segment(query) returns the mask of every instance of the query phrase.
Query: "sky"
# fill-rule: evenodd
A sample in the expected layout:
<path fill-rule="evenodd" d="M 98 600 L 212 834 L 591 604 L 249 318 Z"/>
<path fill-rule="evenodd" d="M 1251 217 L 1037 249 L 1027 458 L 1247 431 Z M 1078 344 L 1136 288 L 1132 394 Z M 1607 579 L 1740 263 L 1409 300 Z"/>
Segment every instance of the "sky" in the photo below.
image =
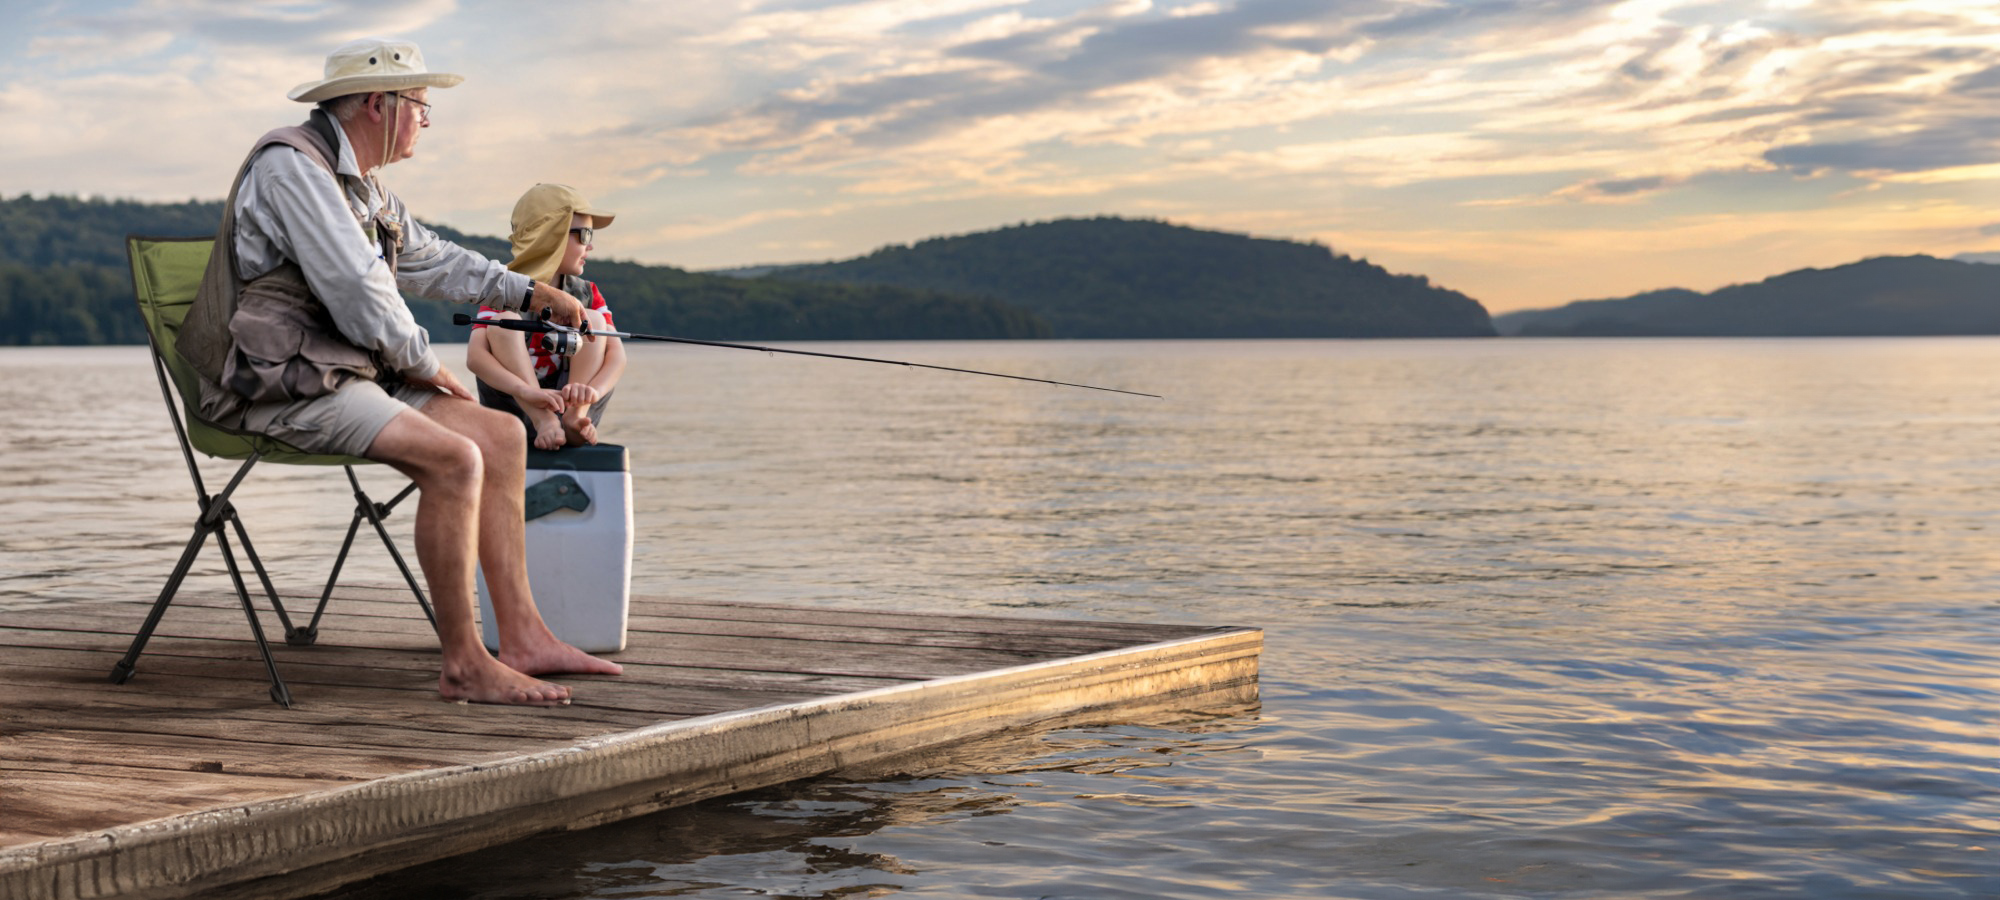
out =
<path fill-rule="evenodd" d="M 1880 255 L 2000 251 L 2000 2 L 1981 0 L 790 0 L 449 2 L 154 0 L 73 3 L 0 0 L 8 25 L 0 50 L 0 193 L 165 200 L 219 199 L 254 138 L 304 117 L 285 92 L 320 75 L 328 51 L 354 37 L 413 39 L 433 70 L 466 75 L 463 85 L 431 92 L 433 120 L 412 158 L 382 174 L 420 220 L 503 237 L 514 200 L 536 181 L 567 182 L 619 218 L 597 238 L 597 255 L 695 269 L 847 258 L 887 245 L 1065 217 L 1116 215 L 1320 244 L 1469 294 L 1495 313 L 1669 287 L 1703 290 Z"/>

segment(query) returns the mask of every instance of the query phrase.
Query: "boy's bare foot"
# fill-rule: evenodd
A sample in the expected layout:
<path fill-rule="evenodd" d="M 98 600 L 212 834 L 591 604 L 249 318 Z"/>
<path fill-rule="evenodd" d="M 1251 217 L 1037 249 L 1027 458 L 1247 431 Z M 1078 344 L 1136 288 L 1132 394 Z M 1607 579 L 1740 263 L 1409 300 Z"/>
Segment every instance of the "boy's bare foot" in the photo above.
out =
<path fill-rule="evenodd" d="M 563 447 L 567 437 L 561 415 L 548 409 L 529 405 L 525 410 L 529 420 L 536 426 L 532 444 L 536 449 L 553 450 Z"/>
<path fill-rule="evenodd" d="M 590 655 L 568 644 L 556 639 L 551 635 L 546 641 L 523 647 L 503 646 L 499 655 L 500 662 L 517 671 L 529 675 L 569 674 L 596 674 L 615 675 L 622 674 L 622 666 Z"/>
<path fill-rule="evenodd" d="M 566 437 L 585 445 L 595 445 L 597 441 L 597 429 L 588 414 L 588 409 L 584 408 L 581 414 L 572 419 L 565 418 L 564 426 L 568 433 Z"/>
<path fill-rule="evenodd" d="M 538 680 L 485 656 L 481 650 L 485 663 L 474 662 L 468 665 L 446 662 L 440 675 L 439 692 L 446 700 L 494 704 L 541 706 L 564 706 L 570 703 L 570 691 L 568 687 Z"/>

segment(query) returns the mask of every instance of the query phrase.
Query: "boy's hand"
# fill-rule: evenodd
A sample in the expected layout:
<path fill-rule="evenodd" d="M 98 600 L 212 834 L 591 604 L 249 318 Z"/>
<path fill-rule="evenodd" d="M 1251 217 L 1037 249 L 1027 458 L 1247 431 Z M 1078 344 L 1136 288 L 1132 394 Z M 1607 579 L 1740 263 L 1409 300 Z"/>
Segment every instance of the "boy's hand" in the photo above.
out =
<path fill-rule="evenodd" d="M 564 401 L 586 408 L 596 403 L 601 397 L 601 393 L 590 384 L 578 382 L 572 382 L 563 387 L 561 395 Z"/>
<path fill-rule="evenodd" d="M 514 393 L 515 398 L 524 408 L 531 406 L 546 409 L 551 412 L 560 414 L 565 410 L 564 393 L 531 385 Z"/>

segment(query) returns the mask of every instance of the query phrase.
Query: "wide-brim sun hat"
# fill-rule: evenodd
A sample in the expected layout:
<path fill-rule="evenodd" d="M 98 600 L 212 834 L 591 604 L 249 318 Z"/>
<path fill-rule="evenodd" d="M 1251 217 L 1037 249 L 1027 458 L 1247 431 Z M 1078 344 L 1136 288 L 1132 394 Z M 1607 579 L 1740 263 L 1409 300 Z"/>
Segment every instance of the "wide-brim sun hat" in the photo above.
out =
<path fill-rule="evenodd" d="M 540 183 L 529 189 L 517 202 L 510 219 L 513 259 L 508 268 L 539 282 L 552 282 L 566 250 L 570 224 L 576 214 L 591 216 L 593 229 L 608 228 L 616 214 L 595 207 L 571 186 L 552 183 Z"/>
<path fill-rule="evenodd" d="M 432 87 L 446 89 L 464 81 L 462 75 L 428 72 L 419 47 L 412 42 L 378 38 L 367 38 L 348 42 L 327 56 L 323 79 L 300 84 L 287 94 L 290 99 L 300 102 L 317 102 L 355 93 L 390 92 Z"/>

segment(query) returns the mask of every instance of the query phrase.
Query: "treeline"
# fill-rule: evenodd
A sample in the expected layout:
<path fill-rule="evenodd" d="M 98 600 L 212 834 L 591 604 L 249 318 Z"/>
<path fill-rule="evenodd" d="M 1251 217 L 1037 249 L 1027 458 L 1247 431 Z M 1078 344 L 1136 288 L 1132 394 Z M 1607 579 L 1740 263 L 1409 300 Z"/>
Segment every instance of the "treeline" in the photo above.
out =
<path fill-rule="evenodd" d="M 1157 221 L 1102 217 L 1051 221 L 889 247 L 845 262 L 775 268 L 765 277 L 856 284 L 875 284 L 987 296 L 1030 310 L 1047 320 L 1059 338 L 1196 338 L 1489 336 L 1495 333 L 1485 308 L 1464 294 L 1433 285 L 1423 276 L 1399 275 L 1320 245 L 1196 229 Z"/>
<path fill-rule="evenodd" d="M 594 257 L 586 265 L 585 277 L 599 284 L 621 330 L 715 340 L 891 340 L 1035 338 L 1049 337 L 1049 326 L 1030 312 L 989 299 L 957 296 L 933 290 L 736 278 Z M 511 259 L 510 245 L 504 239 L 470 236 L 448 227 L 433 228 L 449 240 L 503 262 Z M 446 324 L 454 310 L 438 303 L 416 303 L 420 322 L 439 334 L 426 315 Z M 599 237 L 607 247 L 615 242 L 618 232 L 609 229 Z"/>
<path fill-rule="evenodd" d="M 1675 287 L 1617 299 L 1578 301 L 1558 308 L 1508 313 L 1495 319 L 1503 334 L 1535 337 L 1810 336 L 2000 335 L 2000 266 L 1919 256 L 1877 257 L 1826 269 L 1805 268 L 1748 284 L 1734 285 L 1705 293 Z"/>
<path fill-rule="evenodd" d="M 934 290 L 738 279 L 690 272 L 675 268 L 599 259 L 590 262 L 586 276 L 598 281 L 624 330 L 716 340 L 928 339 L 1032 338 L 1049 336 L 1049 325 L 1031 313 L 994 300 L 952 295 Z M 125 252 L 125 235 L 184 236 L 213 234 L 221 219 L 221 202 L 149 203 L 54 196 L 39 198 L 0 199 L 0 318 L 11 326 L 0 330 L 0 344 L 144 343 L 145 336 L 135 308 Z M 452 314 L 470 310 L 449 304 L 413 299 L 411 310 L 437 341 L 463 341 L 467 330 L 450 324 Z M 510 257 L 507 241 L 434 226 L 445 237 L 504 262 Z M 603 243 L 611 245 L 618 233 L 608 230 Z"/>
<path fill-rule="evenodd" d="M 0 331 L 0 344 L 68 344 L 145 343 L 145 334 L 133 298 L 130 271 L 125 259 L 125 234 L 211 234 L 219 223 L 221 202 L 161 204 L 54 197 L 38 200 L 24 196 L 14 200 L 0 200 L 0 319 L 9 325 Z"/>
<path fill-rule="evenodd" d="M 100 264 L 68 263 L 49 266 L 30 266 L 8 262 L 0 263 L 0 319 L 9 325 L 0 331 L 0 344 L 39 345 L 145 343 L 145 331 L 134 302 L 129 270 Z"/>

